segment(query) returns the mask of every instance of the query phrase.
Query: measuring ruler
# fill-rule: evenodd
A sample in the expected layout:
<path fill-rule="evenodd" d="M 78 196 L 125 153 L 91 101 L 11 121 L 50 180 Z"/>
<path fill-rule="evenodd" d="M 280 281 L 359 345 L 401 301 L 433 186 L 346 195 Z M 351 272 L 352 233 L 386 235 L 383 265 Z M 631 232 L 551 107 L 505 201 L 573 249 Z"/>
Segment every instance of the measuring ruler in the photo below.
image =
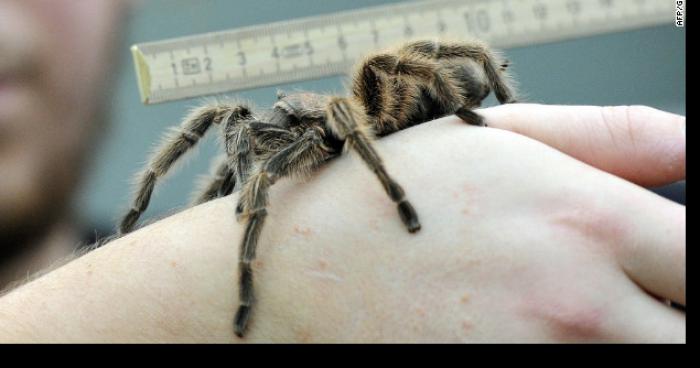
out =
<path fill-rule="evenodd" d="M 274 23 L 133 45 L 132 50 L 142 102 L 149 104 L 318 78 L 347 73 L 355 62 L 370 52 L 418 38 L 437 38 L 441 37 L 462 39 L 477 38 L 499 48 L 517 47 L 664 24 L 673 24 L 675 2 L 667 0 L 434 0 L 393 4 Z"/>

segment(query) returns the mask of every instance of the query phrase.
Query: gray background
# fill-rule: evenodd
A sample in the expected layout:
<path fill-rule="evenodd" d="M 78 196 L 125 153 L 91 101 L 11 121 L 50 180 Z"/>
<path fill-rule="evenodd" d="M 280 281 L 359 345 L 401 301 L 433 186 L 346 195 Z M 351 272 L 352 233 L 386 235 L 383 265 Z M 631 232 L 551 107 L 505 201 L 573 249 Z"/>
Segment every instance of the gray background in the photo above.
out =
<path fill-rule="evenodd" d="M 216 0 L 195 1 L 181 0 L 150 0 L 142 2 L 134 9 L 120 55 L 121 60 L 111 105 L 112 123 L 92 164 L 79 199 L 79 210 L 90 227 L 99 229 L 100 236 L 111 230 L 115 221 L 130 202 L 130 180 L 134 172 L 140 169 L 154 144 L 168 127 L 178 124 L 187 109 L 198 104 L 198 100 L 180 101 L 145 107 L 140 102 L 129 49 L 131 44 L 301 17 L 385 3 L 393 1 L 345 0 L 244 1 Z M 643 104 L 685 115 L 685 30 L 672 24 L 672 2 L 669 2 L 669 25 L 557 43 L 505 50 L 521 90 L 526 93 L 528 101 L 552 104 L 581 104 L 604 105 Z M 197 176 L 209 172 L 209 160 L 220 150 L 212 134 L 202 142 L 195 158 L 157 188 L 151 207 L 144 217 L 161 216 L 168 211 L 186 204 Z M 342 92 L 343 77 L 334 77 L 320 80 L 247 91 L 239 94 L 260 106 L 267 106 L 274 101 L 276 88 L 299 88 L 322 92 Z"/>

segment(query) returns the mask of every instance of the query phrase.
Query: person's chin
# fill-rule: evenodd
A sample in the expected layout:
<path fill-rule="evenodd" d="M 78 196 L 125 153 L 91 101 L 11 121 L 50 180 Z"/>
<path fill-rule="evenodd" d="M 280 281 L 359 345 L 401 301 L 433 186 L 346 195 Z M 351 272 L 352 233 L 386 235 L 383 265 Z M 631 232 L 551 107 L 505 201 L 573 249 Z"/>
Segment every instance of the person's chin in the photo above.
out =
<path fill-rule="evenodd" d="M 0 180 L 0 225 L 17 223 L 27 221 L 22 219 L 30 218 L 42 209 L 40 204 L 42 195 L 39 193 L 40 189 L 37 185 L 33 168 L 22 164 L 22 160 L 14 159 L 6 154 L 1 157 L 0 162 L 0 171 L 4 172 Z"/>

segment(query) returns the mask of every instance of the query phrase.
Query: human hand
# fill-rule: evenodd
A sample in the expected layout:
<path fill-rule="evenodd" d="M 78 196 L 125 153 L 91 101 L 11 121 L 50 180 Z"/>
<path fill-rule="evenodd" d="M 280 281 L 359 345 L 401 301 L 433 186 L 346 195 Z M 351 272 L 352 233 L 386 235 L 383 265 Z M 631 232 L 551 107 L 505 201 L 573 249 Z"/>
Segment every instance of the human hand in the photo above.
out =
<path fill-rule="evenodd" d="M 272 198 L 271 212 L 281 216 L 269 222 L 259 253 L 258 282 L 261 289 L 256 337 L 320 341 L 684 341 L 685 315 L 667 307 L 648 293 L 685 304 L 685 208 L 623 180 L 579 162 L 535 141 L 499 130 L 469 128 L 453 117 L 432 122 L 383 139 L 380 148 L 391 173 L 402 183 L 420 215 L 424 227 L 418 235 L 404 234 L 393 209 L 370 174 L 357 159 L 340 161 L 305 186 L 284 185 Z M 490 126 L 520 131 L 599 168 L 642 185 L 657 185 L 682 179 L 685 175 L 684 118 L 647 108 L 510 105 L 481 110 Z M 265 335 L 272 322 L 287 327 L 290 335 Z M 285 318 L 266 319 L 266 314 Z"/>

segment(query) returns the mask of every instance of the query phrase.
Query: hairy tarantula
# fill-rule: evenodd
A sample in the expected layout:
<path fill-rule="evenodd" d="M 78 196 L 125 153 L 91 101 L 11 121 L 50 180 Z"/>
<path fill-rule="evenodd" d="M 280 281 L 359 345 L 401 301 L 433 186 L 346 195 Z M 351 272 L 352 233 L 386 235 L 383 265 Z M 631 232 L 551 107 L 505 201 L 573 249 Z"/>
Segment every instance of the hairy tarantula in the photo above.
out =
<path fill-rule="evenodd" d="M 213 124 L 222 124 L 226 159 L 217 169 L 216 176 L 204 189 L 195 202 L 200 203 L 240 190 L 236 213 L 239 221 L 244 221 L 246 226 L 240 248 L 239 269 L 239 306 L 233 321 L 235 333 L 240 337 L 244 336 L 255 300 L 251 263 L 255 256 L 257 243 L 267 215 L 269 189 L 278 179 L 293 175 L 309 174 L 329 159 L 340 154 L 344 147 L 355 150 L 375 174 L 389 197 L 397 206 L 400 218 L 409 232 L 417 232 L 421 227 L 417 214 L 400 185 L 387 172 L 372 143 L 373 137 L 387 135 L 414 125 L 454 113 L 468 124 L 484 126 L 483 118 L 473 111 L 492 90 L 500 103 L 515 102 L 514 89 L 506 72 L 507 64 L 484 44 L 479 42 L 450 42 L 422 40 L 407 43 L 395 49 L 370 55 L 356 67 L 349 96 L 334 97 L 310 93 L 280 94 L 272 109 L 258 116 L 245 104 L 212 104 L 195 109 L 176 130 L 166 137 L 163 145 L 155 154 L 140 175 L 133 206 L 120 222 L 119 233 L 124 234 L 133 230 L 138 219 L 147 207 L 155 184 L 185 152 L 192 148 Z"/>

